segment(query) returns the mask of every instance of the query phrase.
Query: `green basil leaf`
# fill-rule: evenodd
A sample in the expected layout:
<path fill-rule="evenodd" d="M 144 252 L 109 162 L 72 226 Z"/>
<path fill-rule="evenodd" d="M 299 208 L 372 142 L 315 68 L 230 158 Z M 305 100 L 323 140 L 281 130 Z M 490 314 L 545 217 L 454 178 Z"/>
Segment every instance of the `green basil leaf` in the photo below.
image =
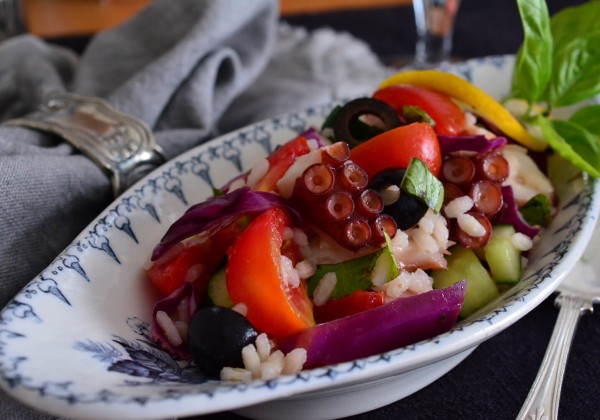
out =
<path fill-rule="evenodd" d="M 524 40 L 516 60 L 512 83 L 512 97 L 524 99 L 533 104 L 541 100 L 551 78 L 553 42 L 550 27 L 550 19 L 548 10 L 545 0 L 517 0 L 524 32 Z"/>
<path fill-rule="evenodd" d="M 600 48 L 600 29 L 595 32 L 579 36 L 564 44 L 562 48 L 555 52 L 553 63 L 553 71 L 549 89 L 548 102 L 554 107 L 572 105 L 590 98 L 600 93 Z"/>
<path fill-rule="evenodd" d="M 599 30 L 598 22 L 600 18 L 600 1 L 588 1 L 588 2 L 578 6 L 569 7 L 565 8 L 552 16 L 550 21 L 555 50 L 560 50 L 571 41 L 577 37 L 595 32 Z"/>
<path fill-rule="evenodd" d="M 407 105 L 402 107 L 402 113 L 404 118 L 406 119 L 407 123 L 419 122 L 423 122 L 428 123 L 433 127 L 436 125 L 435 121 L 421 108 L 417 106 L 411 105 Z"/>
<path fill-rule="evenodd" d="M 548 225 L 552 218 L 550 201 L 545 194 L 537 194 L 528 201 L 524 206 L 519 209 L 519 211 L 527 223 L 533 226 L 537 225 L 544 226 Z"/>
<path fill-rule="evenodd" d="M 330 111 L 330 112 L 325 119 L 321 127 L 321 131 L 327 128 L 333 128 L 335 121 L 337 118 L 342 107 L 343 106 L 337 105 Z"/>
<path fill-rule="evenodd" d="M 596 104 L 583 107 L 576 111 L 568 120 L 584 128 L 588 131 L 592 133 L 600 133 L 600 104 Z"/>
<path fill-rule="evenodd" d="M 536 120 L 542 131 L 543 136 L 549 144 L 561 157 L 580 169 L 586 172 L 591 176 L 596 178 L 600 177 L 600 153 L 596 152 L 600 148 L 598 136 L 595 136 L 576 124 L 563 121 L 551 121 L 544 117 L 539 115 Z"/>
<path fill-rule="evenodd" d="M 600 137 L 586 130 L 582 127 L 572 122 L 566 121 L 554 120 L 552 124 L 557 133 L 566 140 L 577 153 L 584 157 L 597 168 L 600 168 Z"/>
<path fill-rule="evenodd" d="M 429 170 L 425 164 L 417 158 L 412 158 L 407 168 L 400 187 L 402 191 L 415 197 L 431 208 L 438 214 L 443 203 L 444 191 L 443 185 Z"/>

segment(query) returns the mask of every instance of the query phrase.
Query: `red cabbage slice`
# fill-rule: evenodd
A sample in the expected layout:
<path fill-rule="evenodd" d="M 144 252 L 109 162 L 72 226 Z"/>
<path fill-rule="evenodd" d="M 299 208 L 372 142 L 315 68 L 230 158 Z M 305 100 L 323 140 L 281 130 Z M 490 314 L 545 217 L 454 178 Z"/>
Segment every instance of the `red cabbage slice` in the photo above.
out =
<path fill-rule="evenodd" d="M 184 283 L 183 285 L 164 298 L 156 302 L 152 311 L 151 336 L 152 340 L 169 353 L 180 357 L 187 360 L 191 357 L 187 345 L 187 339 L 180 345 L 176 347 L 171 344 L 167 338 L 163 330 L 157 322 L 156 315 L 158 311 L 163 311 L 170 315 L 179 313 L 179 306 L 187 297 L 187 303 L 184 309 L 184 315 L 188 324 L 197 308 L 195 293 L 193 286 L 189 283 Z"/>
<path fill-rule="evenodd" d="M 463 280 L 444 289 L 434 290 L 410 297 L 396 299 L 386 305 L 312 327 L 278 341 L 279 348 L 285 353 L 301 347 L 307 350 L 307 360 L 304 367 L 312 367 L 344 362 L 385 352 L 427 339 L 450 330 L 454 325 L 459 315 L 466 291 L 467 283 Z"/>
<path fill-rule="evenodd" d="M 319 131 L 314 128 L 309 128 L 301 134 L 300 135 L 300 136 L 304 136 L 307 140 L 314 140 L 316 141 L 319 148 L 325 146 L 329 144 L 319 132 Z"/>
<path fill-rule="evenodd" d="M 487 153 L 500 147 L 505 145 L 508 140 L 504 137 L 499 137 L 489 140 L 484 135 L 464 136 L 458 136 L 438 135 L 438 138 L 442 153 L 444 156 L 454 152 L 465 151 L 475 152 L 480 154 Z"/>
<path fill-rule="evenodd" d="M 190 207 L 183 216 L 172 224 L 152 253 L 151 260 L 155 261 L 173 246 L 183 240 L 200 233 L 210 236 L 234 222 L 241 216 L 255 216 L 274 206 L 284 206 L 291 210 L 285 199 L 273 193 L 252 191 L 249 187 L 242 187 L 221 196 L 212 197 L 203 202 Z M 294 210 L 293 214 L 298 216 Z"/>
<path fill-rule="evenodd" d="M 514 226 L 516 232 L 522 233 L 528 236 L 532 239 L 538 235 L 541 230 L 539 226 L 532 226 L 527 223 L 520 213 L 515 199 L 514 198 L 514 194 L 511 186 L 503 186 L 501 189 L 503 197 L 503 205 L 500 211 L 494 217 L 494 223 L 501 224 L 510 224 Z"/>

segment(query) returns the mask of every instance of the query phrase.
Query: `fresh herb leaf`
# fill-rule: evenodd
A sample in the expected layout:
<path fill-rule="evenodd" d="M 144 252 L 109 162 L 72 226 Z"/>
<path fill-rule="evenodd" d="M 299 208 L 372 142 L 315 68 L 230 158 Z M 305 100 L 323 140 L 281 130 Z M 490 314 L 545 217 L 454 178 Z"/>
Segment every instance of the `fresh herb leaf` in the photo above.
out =
<path fill-rule="evenodd" d="M 526 100 L 532 104 L 541 100 L 551 78 L 553 41 L 550 26 L 550 18 L 545 0 L 518 0 L 517 2 L 524 32 L 524 40 L 516 60 L 512 84 L 512 96 Z"/>
<path fill-rule="evenodd" d="M 321 127 L 321 131 L 327 128 L 333 128 L 335 121 L 337 118 L 342 107 L 342 106 L 338 105 L 333 108 L 325 119 Z"/>
<path fill-rule="evenodd" d="M 524 206 L 519 209 L 519 211 L 527 223 L 533 226 L 539 225 L 540 226 L 545 226 L 551 221 L 551 206 L 548 197 L 544 194 L 537 194 L 528 201 Z"/>
<path fill-rule="evenodd" d="M 591 138 L 592 134 L 574 123 L 556 121 L 552 122 L 540 114 L 536 119 L 536 123 L 540 126 L 543 135 L 553 149 L 562 157 L 581 170 L 588 172 L 589 175 L 596 178 L 600 177 L 600 154 L 592 152 L 598 148 L 597 142 L 595 147 Z M 587 150 L 592 151 L 590 154 L 582 154 Z M 563 135 L 567 135 L 568 141 L 567 141 Z M 563 131 L 560 134 L 558 130 Z"/>
<path fill-rule="evenodd" d="M 401 190 L 406 193 L 412 195 L 427 205 L 438 214 L 443 203 L 444 191 L 443 184 L 430 172 L 425 164 L 420 160 L 413 157 L 406 171 L 401 183 Z"/>
<path fill-rule="evenodd" d="M 569 139 L 569 143 L 576 152 L 582 156 L 595 167 L 600 169 L 600 137 L 588 131 L 579 125 L 569 121 L 553 120 L 552 124 L 557 133 L 565 139 Z"/>
<path fill-rule="evenodd" d="M 525 37 L 515 64 L 511 97 L 525 99 L 528 103 L 528 112 L 521 118 L 533 126 L 538 125 L 545 139 L 558 154 L 575 166 L 595 177 L 600 176 L 600 155 L 598 141 L 600 130 L 600 107 L 591 106 L 574 115 L 567 123 L 548 119 L 543 115 L 552 114 L 552 109 L 580 103 L 600 94 L 600 27 L 598 23 L 600 16 L 600 1 L 592 0 L 579 6 L 569 7 L 564 9 L 550 18 L 544 0 L 517 0 L 522 20 Z M 537 115 L 532 112 L 538 105 L 543 105 L 547 108 L 544 113 Z M 550 35 L 546 32 L 549 21 Z"/>
<path fill-rule="evenodd" d="M 567 44 L 574 39 L 600 30 L 598 25 L 600 17 L 600 1 L 590 1 L 579 6 L 568 7 L 560 11 L 551 17 L 551 29 L 555 50 L 560 50 Z"/>
<path fill-rule="evenodd" d="M 553 61 L 553 72 L 549 87 L 548 101 L 552 107 L 557 107 L 575 104 L 590 98 L 600 93 L 600 29 L 595 32 L 574 38 L 555 53 Z"/>
<path fill-rule="evenodd" d="M 600 104 L 596 104 L 583 107 L 576 111 L 568 120 L 584 128 L 588 131 L 592 133 L 600 133 Z"/>
<path fill-rule="evenodd" d="M 433 127 L 435 127 L 435 121 L 421 108 L 417 106 L 411 105 L 407 105 L 402 107 L 402 113 L 407 123 L 422 122 L 428 123 Z"/>

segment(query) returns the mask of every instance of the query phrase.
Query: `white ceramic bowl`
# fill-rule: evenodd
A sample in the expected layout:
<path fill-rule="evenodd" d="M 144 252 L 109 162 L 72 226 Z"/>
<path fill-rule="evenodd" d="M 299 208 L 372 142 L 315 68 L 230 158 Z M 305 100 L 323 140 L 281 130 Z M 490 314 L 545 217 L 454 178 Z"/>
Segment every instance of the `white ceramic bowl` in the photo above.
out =
<path fill-rule="evenodd" d="M 600 183 L 579 178 L 563 181 L 560 212 L 534 249 L 521 282 L 494 302 L 447 333 L 413 345 L 363 359 L 302 372 L 298 375 L 247 384 L 232 384 L 205 380 L 188 365 L 175 360 L 155 346 L 148 338 L 151 308 L 157 297 L 144 278 L 142 268 L 151 250 L 171 224 L 191 205 L 208 197 L 212 186 L 220 186 L 281 144 L 310 126 L 319 126 L 332 105 L 323 105 L 249 126 L 194 149 L 169 162 L 142 180 L 113 203 L 45 270 L 28 284 L 0 313 L 0 386 L 16 398 L 38 409 L 60 416 L 82 418 L 119 418 L 144 419 L 189 416 L 233 409 L 249 417 L 278 419 L 335 418 L 364 412 L 398 400 L 429 384 L 459 363 L 473 351 L 477 345 L 511 325 L 549 296 L 582 253 L 590 236 L 599 211 Z M 508 91 L 513 57 L 491 57 L 467 62 L 452 69 L 499 98 Z"/>

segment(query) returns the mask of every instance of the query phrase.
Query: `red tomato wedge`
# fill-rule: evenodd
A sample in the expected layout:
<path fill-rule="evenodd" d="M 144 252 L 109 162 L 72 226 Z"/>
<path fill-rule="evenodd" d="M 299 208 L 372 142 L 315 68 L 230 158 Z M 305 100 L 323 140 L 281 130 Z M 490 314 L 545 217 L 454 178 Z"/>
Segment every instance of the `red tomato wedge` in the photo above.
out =
<path fill-rule="evenodd" d="M 281 266 L 281 260 L 284 229 L 291 224 L 291 218 L 284 209 L 276 207 L 266 211 L 255 219 L 240 235 L 230 250 L 226 273 L 227 289 L 234 304 L 243 303 L 247 308 L 246 316 L 256 329 L 274 338 L 281 337 L 301 331 L 315 324 L 313 316 L 312 303 L 308 295 L 305 282 L 301 281 L 299 288 L 290 286 L 284 281 Z"/>
<path fill-rule="evenodd" d="M 225 257 L 227 248 L 231 245 L 236 237 L 246 226 L 246 219 L 242 216 L 238 221 L 223 229 L 203 242 L 186 246 L 180 244 L 168 253 L 176 254 L 172 257 L 158 259 L 147 271 L 148 279 L 156 286 L 162 296 L 166 296 L 178 288 L 185 282 L 191 283 L 195 290 L 198 299 L 202 299 L 205 295 L 209 278 L 217 269 Z"/>
<path fill-rule="evenodd" d="M 421 87 L 410 85 L 393 85 L 380 89 L 373 94 L 373 97 L 386 103 L 392 107 L 402 117 L 404 106 L 417 106 L 427 113 L 435 122 L 434 129 L 436 133 L 446 135 L 458 135 L 464 130 L 466 121 L 464 113 L 460 107 L 447 96 L 441 93 Z"/>
<path fill-rule="evenodd" d="M 358 290 L 348 296 L 328 300 L 324 305 L 314 307 L 314 312 L 315 318 L 318 323 L 326 322 L 352 315 L 384 305 L 384 293 L 370 291 Z"/>
<path fill-rule="evenodd" d="M 421 160 L 435 176 L 438 176 L 442 162 L 442 152 L 436 134 L 429 123 L 414 123 L 406 126 L 401 126 L 378 135 L 352 149 L 350 159 L 364 169 L 371 180 L 378 174 L 389 169 L 396 169 L 407 168 L 412 158 L 415 157 Z"/>
<path fill-rule="evenodd" d="M 311 151 L 305 136 L 299 136 L 294 139 L 277 148 L 272 154 L 267 157 L 269 164 L 269 168 L 266 174 L 256 184 L 253 189 L 257 191 L 276 191 L 276 184 L 282 177 L 299 156 L 306 154 Z"/>
<path fill-rule="evenodd" d="M 221 256 L 214 254 L 207 261 L 212 263 L 216 267 L 207 267 L 202 264 L 203 258 L 208 252 L 212 252 L 208 243 L 203 243 L 179 249 L 177 255 L 163 263 L 155 263 L 148 269 L 147 274 L 148 278 L 156 287 L 162 296 L 166 296 L 181 286 L 186 280 L 194 285 L 196 290 L 201 294 L 205 294 L 209 276 L 205 273 L 212 268 L 216 268 L 224 256 L 224 252 Z"/>

